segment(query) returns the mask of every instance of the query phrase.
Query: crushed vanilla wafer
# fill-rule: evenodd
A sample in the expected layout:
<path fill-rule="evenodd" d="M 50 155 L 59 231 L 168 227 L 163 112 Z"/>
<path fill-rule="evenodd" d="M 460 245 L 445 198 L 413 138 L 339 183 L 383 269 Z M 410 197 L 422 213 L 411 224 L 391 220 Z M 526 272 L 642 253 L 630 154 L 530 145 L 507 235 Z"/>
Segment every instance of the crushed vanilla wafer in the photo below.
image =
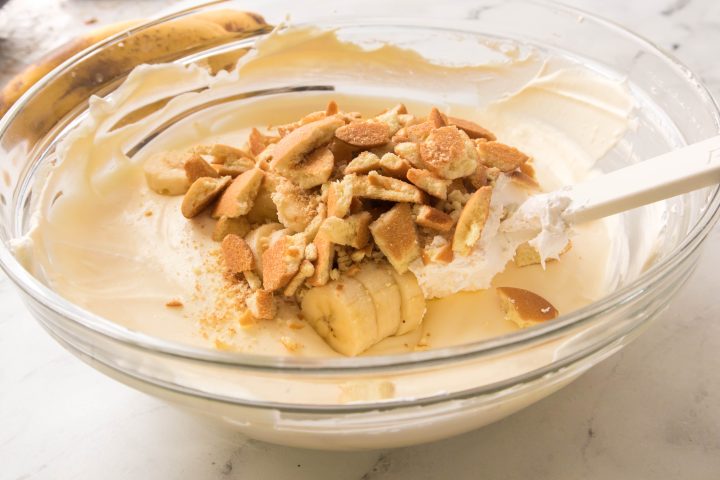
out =
<path fill-rule="evenodd" d="M 433 107 L 425 117 L 410 113 L 402 103 L 371 117 L 344 111 L 332 100 L 325 109 L 312 112 L 296 121 L 264 131 L 253 127 L 245 145 L 205 144 L 181 152 L 161 152 L 148 161 L 145 171 L 149 186 L 159 194 L 184 194 L 182 213 L 191 220 L 205 214 L 216 221 L 207 233 L 221 245 L 217 252 L 218 278 L 222 278 L 233 301 L 216 304 L 217 310 L 204 324 L 211 325 L 232 317 L 232 326 L 213 340 L 227 349 L 232 343 L 227 330 L 253 328 L 259 322 L 273 319 L 282 302 L 297 305 L 309 291 L 341 278 L 361 278 L 361 266 L 369 262 L 383 263 L 402 276 L 414 260 L 444 264 L 471 252 L 479 240 L 488 214 L 494 185 L 501 174 L 525 189 L 538 188 L 529 156 L 498 141 L 493 133 L 472 121 L 447 115 Z M 522 246 L 514 259 L 519 266 L 537 263 L 531 247 Z M 301 348 L 287 336 L 280 340 L 290 352 Z M 507 292 L 499 289 L 500 296 L 511 298 Z M 168 302 L 167 307 L 182 306 Z"/>
<path fill-rule="evenodd" d="M 529 243 L 525 242 L 517 248 L 513 260 L 516 266 L 521 267 L 532 265 L 539 265 L 542 263 L 540 253 L 533 247 Z M 572 242 L 569 241 L 567 244 L 559 254 L 562 255 L 568 252 L 572 247 Z M 556 261 L 558 259 L 548 258 L 546 262 Z"/>
<path fill-rule="evenodd" d="M 558 310 L 544 298 L 533 292 L 519 288 L 505 287 L 498 287 L 496 290 L 507 319 L 513 322 L 520 328 L 526 328 L 556 318 L 559 314 Z"/>

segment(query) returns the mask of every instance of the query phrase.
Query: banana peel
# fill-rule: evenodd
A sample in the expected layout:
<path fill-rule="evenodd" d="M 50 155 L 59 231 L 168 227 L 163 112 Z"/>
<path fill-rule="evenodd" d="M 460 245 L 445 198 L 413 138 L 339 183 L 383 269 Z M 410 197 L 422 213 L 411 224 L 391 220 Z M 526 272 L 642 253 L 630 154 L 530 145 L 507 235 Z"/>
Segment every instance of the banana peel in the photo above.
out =
<path fill-rule="evenodd" d="M 238 39 L 262 32 L 270 31 L 272 27 L 258 14 L 227 9 L 199 13 L 169 21 L 132 33 L 108 46 L 84 58 L 70 70 L 58 76 L 31 100 L 19 114 L 8 136 L 11 141 L 28 140 L 32 142 L 42 137 L 60 120 L 79 105 L 84 104 L 90 96 L 141 64 L 167 62 L 206 48 L 224 43 L 231 39 Z M 109 37 L 141 23 L 140 21 L 130 21 L 103 27 L 60 47 L 26 69 L 8 83 L 0 92 L 0 115 L 4 115 L 23 93 L 50 71 L 75 54 Z M 231 67 L 246 51 L 237 50 L 206 59 L 206 66 L 214 72 Z"/>

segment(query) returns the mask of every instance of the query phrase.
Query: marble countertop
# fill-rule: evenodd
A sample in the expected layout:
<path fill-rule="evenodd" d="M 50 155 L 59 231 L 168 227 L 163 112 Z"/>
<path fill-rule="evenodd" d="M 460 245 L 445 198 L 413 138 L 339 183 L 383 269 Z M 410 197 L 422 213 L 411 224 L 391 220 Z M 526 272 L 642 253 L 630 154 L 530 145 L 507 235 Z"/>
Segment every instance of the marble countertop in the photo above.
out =
<path fill-rule="evenodd" d="M 232 432 L 213 429 L 161 402 L 130 389 L 94 371 L 58 346 L 29 315 L 9 281 L 0 273 L 0 480 L 33 479 L 221 478 L 366 479 L 556 479 L 720 478 L 720 303 L 717 298 L 717 267 L 720 263 L 720 228 L 715 229 L 694 277 L 669 308 L 643 336 L 560 392 L 506 419 L 477 431 L 432 444 L 394 450 L 353 453 L 330 453 L 279 447 L 251 440 Z M 715 0 L 665 0 L 634 2 L 623 0 L 575 0 L 566 2 L 617 21 L 672 52 L 700 75 L 716 97 L 720 99 L 720 3 Z M 63 31 L 68 27 L 89 28 L 84 23 L 109 22 L 116 18 L 117 0 L 84 1 L 80 0 L 10 0 L 0 15 L 0 82 L 32 55 L 53 45 L 53 35 L 36 35 L 43 20 L 51 33 Z M 163 0 L 133 1 L 132 16 L 148 14 L 174 2 Z M 42 14 L 27 15 L 28 4 L 38 13 L 42 4 Z"/>

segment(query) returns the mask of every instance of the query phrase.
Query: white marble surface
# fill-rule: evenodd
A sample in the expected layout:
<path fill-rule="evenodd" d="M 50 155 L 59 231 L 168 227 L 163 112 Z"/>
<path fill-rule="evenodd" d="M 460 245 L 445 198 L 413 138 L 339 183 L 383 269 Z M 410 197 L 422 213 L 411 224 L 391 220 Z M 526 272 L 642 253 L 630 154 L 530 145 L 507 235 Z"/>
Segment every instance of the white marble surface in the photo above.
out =
<path fill-rule="evenodd" d="M 155 400 L 108 379 L 65 352 L 31 319 L 8 280 L 0 275 L 0 479 L 41 479 L 214 478 L 373 479 L 495 478 L 510 479 L 676 479 L 720 479 L 720 303 L 717 297 L 720 229 L 715 229 L 698 271 L 671 307 L 640 339 L 562 391 L 513 416 L 481 430 L 433 444 L 388 451 L 353 453 L 327 453 L 278 447 L 253 441 L 231 432 L 215 430 Z M 616 20 L 670 50 L 700 75 L 716 96 L 720 96 L 720 3 L 716 0 L 576 0 L 569 3 Z M 52 4 L 55 25 L 82 25 L 82 21 L 94 17 L 105 23 L 116 17 L 111 7 L 122 2 L 69 0 L 43 3 Z M 0 13 L 0 50 L 12 45 L 15 53 L 1 57 L 0 70 L 6 75 L 25 59 L 15 48 L 28 44 L 28 34 L 22 23 L 38 19 L 10 19 Z M 133 2 L 133 16 L 173 3 L 166 0 Z M 6 12 L 19 11 L 24 0 L 11 0 Z M 45 37 L 42 47 L 53 43 Z"/>

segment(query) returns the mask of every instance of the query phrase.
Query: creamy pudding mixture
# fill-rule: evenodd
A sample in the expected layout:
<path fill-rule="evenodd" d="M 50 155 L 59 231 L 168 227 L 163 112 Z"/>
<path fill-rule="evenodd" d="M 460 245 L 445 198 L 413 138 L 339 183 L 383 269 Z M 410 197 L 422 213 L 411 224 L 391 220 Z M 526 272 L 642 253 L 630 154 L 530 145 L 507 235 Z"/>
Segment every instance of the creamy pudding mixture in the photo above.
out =
<path fill-rule="evenodd" d="M 32 271 L 70 301 L 133 330 L 183 343 L 258 354 L 316 356 L 397 353 L 462 344 L 504 334 L 575 310 L 605 295 L 610 283 L 606 266 L 615 242 L 622 241 L 610 221 L 517 233 L 503 231 L 502 223 L 533 193 L 553 190 L 593 174 L 593 166 L 630 127 L 633 102 L 622 83 L 538 51 L 497 43 L 478 44 L 478 65 L 443 63 L 420 45 L 411 50 L 389 45 L 360 46 L 331 32 L 292 27 L 273 34 L 242 58 L 236 70 L 212 76 L 200 66 L 161 65 L 139 67 L 109 99 L 92 99 L 89 116 L 61 144 L 56 165 L 50 170 L 30 231 L 18 248 Z M 362 341 L 364 319 L 332 324 L 347 312 L 348 286 L 361 285 L 368 297 L 358 308 L 384 310 L 382 281 L 362 270 L 380 265 L 389 291 L 403 278 L 412 280 L 394 305 L 403 321 L 410 321 L 409 304 L 423 303 L 417 324 L 389 327 L 375 317 L 378 332 Z M 258 264 L 268 258 L 261 253 L 282 238 L 301 238 L 300 259 L 287 259 L 295 250 L 277 247 L 284 271 L 273 273 L 271 313 L 264 310 L 268 278 Z M 399 226 L 407 216 L 414 225 L 419 249 L 414 256 L 383 241 L 382 222 Z M 336 91 L 277 94 L 206 105 L 236 93 L 303 83 L 335 86 Z M 317 197 L 307 221 L 288 218 L 287 207 L 299 190 Z M 355 202 L 330 221 L 328 195 L 341 199 L 348 184 Z M 134 123 L 123 119 L 142 108 L 176 94 L 175 98 Z M 313 239 L 321 233 L 336 250 L 329 267 L 321 264 L 322 245 Z M 439 211 L 448 226 L 430 228 L 417 218 Z M 316 171 L 330 158 L 334 175 L 314 182 Z M 444 104 L 426 102 L 421 92 L 448 92 Z M 279 175 L 295 187 L 267 187 L 265 176 Z M 324 290 L 343 290 L 342 296 L 325 303 Z M 369 87 L 360 93 L 349 86 L 362 83 L 357 77 L 367 78 Z M 263 217 L 262 208 L 281 210 L 277 219 Z M 363 250 L 343 267 L 337 257 Z M 180 114 L 197 106 L 208 107 L 178 121 Z M 481 206 L 463 216 L 472 196 Z M 249 234 L 265 226 L 264 243 Z M 470 185 L 481 164 L 486 178 Z M 414 157 L 401 144 L 413 144 L 421 155 Z M 330 119 L 329 135 L 314 127 Z M 199 172 L 193 173 L 184 166 L 193 157 Z M 349 180 L 348 162 L 355 162 L 355 180 Z M 504 171 L 495 162 L 518 160 Z M 358 234 L 367 240 L 354 246 Z"/>

